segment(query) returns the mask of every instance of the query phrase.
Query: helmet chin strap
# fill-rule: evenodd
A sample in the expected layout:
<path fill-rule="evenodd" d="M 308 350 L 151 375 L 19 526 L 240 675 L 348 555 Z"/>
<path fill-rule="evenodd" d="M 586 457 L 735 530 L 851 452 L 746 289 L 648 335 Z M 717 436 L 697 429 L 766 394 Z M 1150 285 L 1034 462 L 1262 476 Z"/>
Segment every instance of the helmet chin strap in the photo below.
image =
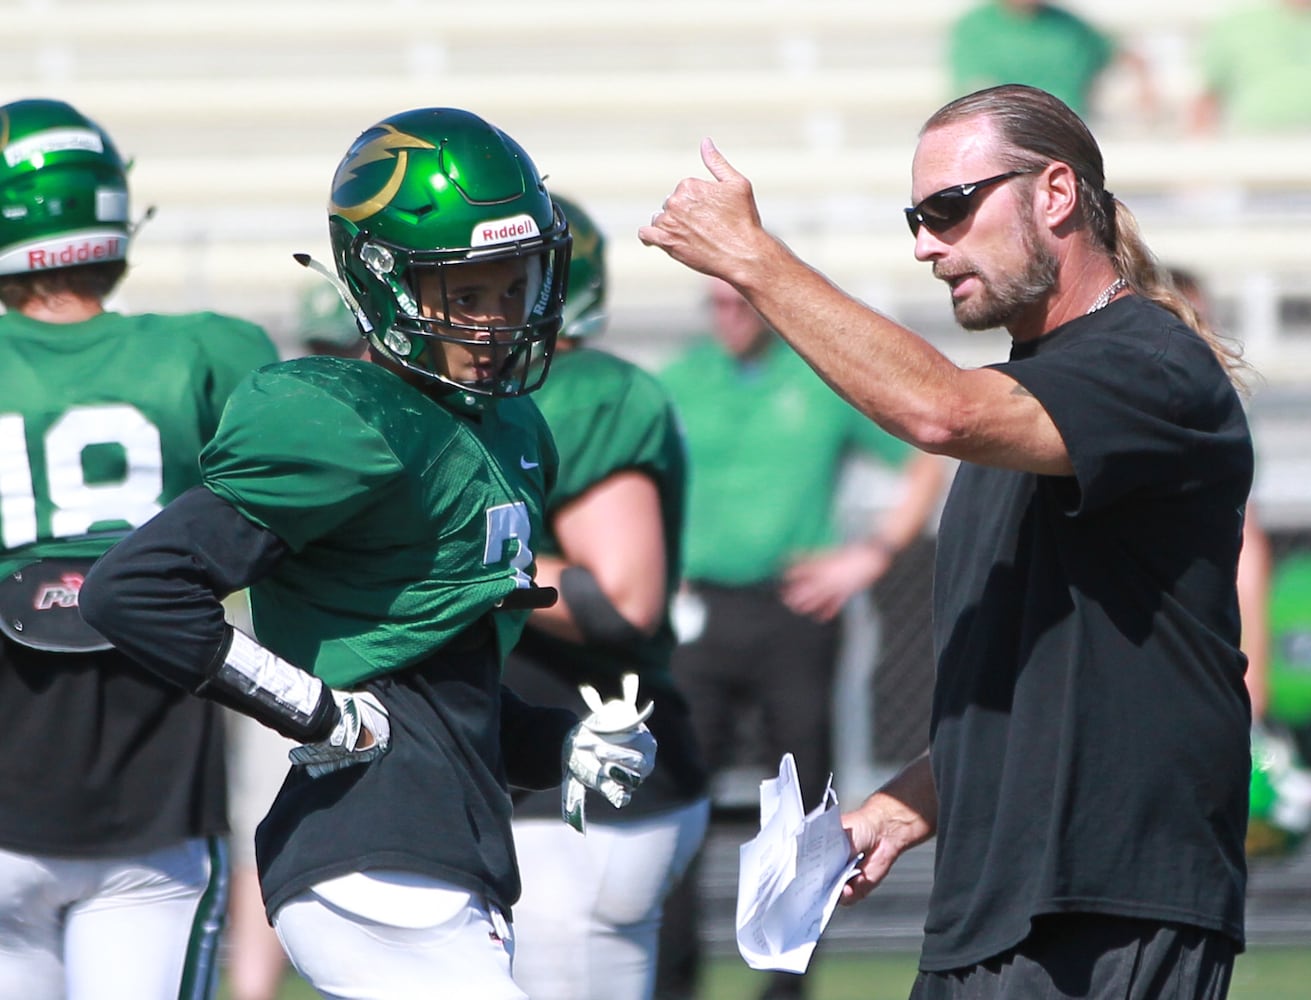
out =
<path fill-rule="evenodd" d="M 344 282 L 334 273 L 307 253 L 294 253 L 293 258 L 302 266 L 314 271 L 324 278 L 333 286 L 344 303 L 366 332 L 372 332 L 372 326 L 363 310 Z"/>

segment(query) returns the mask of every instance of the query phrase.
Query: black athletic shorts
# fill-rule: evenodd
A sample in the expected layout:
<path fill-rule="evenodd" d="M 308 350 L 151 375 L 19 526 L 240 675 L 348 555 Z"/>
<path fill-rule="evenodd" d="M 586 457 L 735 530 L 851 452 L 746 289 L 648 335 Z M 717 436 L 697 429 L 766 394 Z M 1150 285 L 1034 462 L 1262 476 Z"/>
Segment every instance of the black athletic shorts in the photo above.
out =
<path fill-rule="evenodd" d="M 1227 994 L 1236 952 L 1236 942 L 1223 933 L 1189 925 L 1089 914 L 1057 914 L 1035 918 L 1029 936 L 1013 949 L 971 967 L 951 971 L 918 973 L 910 1000 L 1015 1000 L 1020 997 L 1047 1000 L 1222 1000 Z"/>

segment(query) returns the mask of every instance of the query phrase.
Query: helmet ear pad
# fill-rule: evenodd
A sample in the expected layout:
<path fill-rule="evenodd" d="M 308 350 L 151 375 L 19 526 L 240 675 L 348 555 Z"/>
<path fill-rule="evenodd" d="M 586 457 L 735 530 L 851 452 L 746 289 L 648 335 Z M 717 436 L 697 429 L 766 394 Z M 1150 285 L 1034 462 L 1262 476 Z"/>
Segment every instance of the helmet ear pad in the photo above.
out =
<path fill-rule="evenodd" d="M 0 274 L 30 273 L 126 260 L 131 230 L 125 165 L 108 134 L 66 102 L 42 99 L 18 101 L 0 107 L 0 231 Z"/>
<path fill-rule="evenodd" d="M 368 240 L 368 234 L 360 231 L 358 227 L 340 216 L 332 215 L 329 219 L 329 234 L 337 274 L 359 306 L 357 320 L 366 336 L 391 327 L 395 319 L 396 299 L 389 286 L 365 265 L 360 255 L 363 246 Z"/>

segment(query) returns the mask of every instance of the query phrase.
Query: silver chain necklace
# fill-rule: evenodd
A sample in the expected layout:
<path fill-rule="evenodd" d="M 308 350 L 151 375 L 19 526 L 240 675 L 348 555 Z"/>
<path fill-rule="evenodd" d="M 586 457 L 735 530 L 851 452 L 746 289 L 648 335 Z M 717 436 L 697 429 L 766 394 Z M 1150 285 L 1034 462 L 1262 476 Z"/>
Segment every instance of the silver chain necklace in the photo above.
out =
<path fill-rule="evenodd" d="M 1091 314 L 1104 308 L 1118 292 L 1127 287 L 1127 280 L 1123 278 L 1119 278 L 1103 290 L 1088 310 L 1085 315 Z"/>

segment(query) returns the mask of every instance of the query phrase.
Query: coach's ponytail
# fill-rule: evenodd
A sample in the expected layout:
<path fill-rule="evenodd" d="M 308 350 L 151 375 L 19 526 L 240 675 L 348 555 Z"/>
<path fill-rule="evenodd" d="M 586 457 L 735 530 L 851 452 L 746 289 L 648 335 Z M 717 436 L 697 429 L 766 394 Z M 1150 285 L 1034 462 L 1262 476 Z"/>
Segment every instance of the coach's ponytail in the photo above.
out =
<path fill-rule="evenodd" d="M 1230 380 L 1241 389 L 1246 389 L 1245 375 L 1251 368 L 1242 356 L 1241 346 L 1235 341 L 1220 334 L 1176 285 L 1169 272 L 1147 246 L 1141 235 L 1137 221 L 1132 212 L 1116 198 L 1114 205 L 1114 246 L 1113 259 L 1117 273 L 1128 281 L 1130 288 L 1137 294 L 1153 301 L 1175 314 L 1205 340 L 1225 368 Z"/>

